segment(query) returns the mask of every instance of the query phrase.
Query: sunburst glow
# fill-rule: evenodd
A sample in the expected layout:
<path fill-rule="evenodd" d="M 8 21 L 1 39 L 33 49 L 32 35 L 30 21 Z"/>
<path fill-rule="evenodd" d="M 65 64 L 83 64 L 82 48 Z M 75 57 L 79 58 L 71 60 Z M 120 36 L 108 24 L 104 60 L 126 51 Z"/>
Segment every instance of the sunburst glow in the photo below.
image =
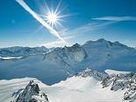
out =
<path fill-rule="evenodd" d="M 47 22 L 52 25 L 52 26 L 57 24 L 59 20 L 59 16 L 56 14 L 54 13 L 56 12 L 49 12 L 46 17 L 47 17 Z"/>
<path fill-rule="evenodd" d="M 43 16 L 44 18 L 47 22 L 47 23 L 53 27 L 59 25 L 61 25 L 60 21 L 62 21 L 64 16 L 62 16 L 64 15 L 60 16 L 60 11 L 57 10 L 59 9 L 53 10 L 55 11 L 48 9 L 48 13 Z"/>
<path fill-rule="evenodd" d="M 48 22 L 52 23 L 56 23 L 57 21 L 57 15 L 53 14 L 55 13 L 51 13 L 47 16 Z"/>
<path fill-rule="evenodd" d="M 64 7 L 60 9 L 61 2 L 60 1 L 54 10 L 51 6 L 50 8 L 45 2 L 45 8 L 46 6 L 45 10 L 42 10 L 46 12 L 42 12 L 42 13 L 41 17 L 50 25 L 54 28 L 54 27 L 58 26 L 56 25 L 63 26 L 61 25 L 61 21 L 65 21 L 64 20 L 63 18 L 68 16 L 70 15 L 64 15 L 60 14 L 62 13 L 62 11 L 66 8 Z"/>
<path fill-rule="evenodd" d="M 62 41 L 65 43 L 67 43 L 65 41 L 60 35 L 57 31 L 58 30 L 56 30 L 48 24 L 49 23 L 45 21 L 44 18 L 40 17 L 39 14 L 38 14 L 31 9 L 24 1 L 25 0 L 16 0 L 17 4 L 18 3 L 28 12 L 41 24 L 43 25 L 41 26 L 43 26 L 52 34 L 57 37 Z"/>

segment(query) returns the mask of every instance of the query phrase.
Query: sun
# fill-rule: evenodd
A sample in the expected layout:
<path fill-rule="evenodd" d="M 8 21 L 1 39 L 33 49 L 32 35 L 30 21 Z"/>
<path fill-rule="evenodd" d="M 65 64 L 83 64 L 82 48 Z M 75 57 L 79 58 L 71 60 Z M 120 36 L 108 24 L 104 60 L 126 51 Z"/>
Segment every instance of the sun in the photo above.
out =
<path fill-rule="evenodd" d="M 60 15 L 60 12 L 56 10 L 52 10 L 48 9 L 48 13 L 44 16 L 46 17 L 44 17 L 48 24 L 52 26 L 52 27 L 56 26 L 55 27 L 58 25 L 62 25 L 61 24 L 60 22 L 64 20 L 63 19 L 64 15 Z"/>
<path fill-rule="evenodd" d="M 62 19 L 66 17 L 70 15 L 68 14 L 63 15 L 65 14 L 62 15 L 62 11 L 66 8 L 64 7 L 60 8 L 61 3 L 60 1 L 56 7 L 49 7 L 45 2 L 45 6 L 43 8 L 45 7 L 46 8 L 42 10 L 45 12 L 41 12 L 43 13 L 39 15 L 50 25 L 50 26 L 54 28 L 55 27 L 56 29 L 59 25 L 61 27 L 64 25 L 60 24 L 66 20 Z"/>
<path fill-rule="evenodd" d="M 51 25 L 52 25 L 52 26 L 57 24 L 59 20 L 59 16 L 56 14 L 55 13 L 55 12 L 49 12 L 46 17 L 47 18 L 47 22 Z"/>

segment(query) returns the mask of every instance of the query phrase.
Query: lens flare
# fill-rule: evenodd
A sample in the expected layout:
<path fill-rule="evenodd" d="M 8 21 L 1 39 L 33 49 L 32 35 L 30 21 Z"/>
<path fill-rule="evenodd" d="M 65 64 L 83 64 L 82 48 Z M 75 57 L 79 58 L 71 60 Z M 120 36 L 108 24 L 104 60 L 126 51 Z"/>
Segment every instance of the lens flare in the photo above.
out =
<path fill-rule="evenodd" d="M 61 3 L 60 1 L 54 10 L 53 7 L 49 7 L 48 4 L 45 3 L 45 6 L 41 8 L 43 9 L 40 11 L 42 11 L 40 15 L 48 24 L 54 28 L 54 27 L 58 28 L 58 24 L 60 26 L 63 26 L 61 25 L 61 21 L 65 21 L 64 20 L 63 18 L 71 15 L 67 14 L 68 15 L 62 15 L 62 11 L 66 8 L 65 7 L 61 8 L 60 9 Z M 47 8 L 44 8 L 45 7 Z"/>
<path fill-rule="evenodd" d="M 53 12 L 51 12 L 53 13 L 49 12 L 46 17 L 47 17 L 47 22 L 53 26 L 55 24 L 59 21 L 59 19 L 58 15 Z"/>

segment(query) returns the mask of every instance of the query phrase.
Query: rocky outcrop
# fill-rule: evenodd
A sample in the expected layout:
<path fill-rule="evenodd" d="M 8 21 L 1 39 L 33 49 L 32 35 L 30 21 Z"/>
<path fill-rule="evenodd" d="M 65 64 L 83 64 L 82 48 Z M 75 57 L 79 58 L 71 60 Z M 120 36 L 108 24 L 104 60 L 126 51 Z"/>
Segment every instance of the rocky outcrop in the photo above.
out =
<path fill-rule="evenodd" d="M 112 71 L 112 74 L 105 73 L 96 71 L 97 70 L 93 70 L 88 68 L 87 69 L 77 74 L 77 76 L 86 77 L 92 77 L 100 81 L 101 81 L 102 87 L 102 88 L 106 88 L 106 87 L 110 88 L 111 91 L 114 91 L 123 90 L 121 91 L 125 93 L 122 93 L 123 95 L 122 99 L 125 100 L 122 102 L 136 102 L 136 73 L 128 72 L 120 72 L 119 70 L 117 74 L 115 71 Z"/>
<path fill-rule="evenodd" d="M 87 69 L 77 74 L 77 76 L 87 77 L 90 76 L 88 77 L 93 77 L 98 80 L 101 81 L 109 76 L 108 75 L 108 74 L 96 71 L 97 70 L 93 70 L 89 68 L 87 68 Z"/>
<path fill-rule="evenodd" d="M 127 88 L 130 83 L 134 82 L 134 77 L 136 77 L 134 73 L 130 73 L 126 74 L 119 74 L 110 76 L 110 74 L 107 78 L 103 79 L 102 84 L 103 88 L 106 87 L 110 86 L 111 84 L 111 90 L 112 90 L 116 91 L 120 89 L 124 89 Z"/>
<path fill-rule="evenodd" d="M 15 91 L 12 96 L 13 96 L 13 101 L 11 102 L 49 102 L 46 94 L 40 90 L 39 85 L 38 87 L 38 83 L 37 85 L 33 80 L 31 81 L 30 81 L 28 85 L 23 89 L 19 89 L 16 93 Z"/>
<path fill-rule="evenodd" d="M 113 91 L 115 91 L 120 90 L 120 89 L 125 91 L 124 94 L 123 100 L 127 100 L 127 102 L 135 102 L 136 100 L 136 74 L 134 73 L 129 73 L 127 74 L 119 74 L 112 76 L 106 77 L 108 78 L 103 79 L 102 84 L 103 88 L 108 87 L 108 86 L 112 88 L 109 88 Z"/>

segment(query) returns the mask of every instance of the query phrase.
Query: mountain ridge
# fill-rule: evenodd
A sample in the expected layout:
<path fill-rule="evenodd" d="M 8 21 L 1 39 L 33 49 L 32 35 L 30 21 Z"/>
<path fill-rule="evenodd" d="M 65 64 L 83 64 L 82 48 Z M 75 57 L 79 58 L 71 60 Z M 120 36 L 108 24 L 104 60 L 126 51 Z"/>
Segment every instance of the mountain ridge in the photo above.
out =
<path fill-rule="evenodd" d="M 68 47 L 66 46 L 62 48 L 56 48 L 50 51 L 45 52 L 41 54 L 38 54 L 30 55 L 26 57 L 19 59 L 13 60 L 0 60 L 0 79 L 10 79 L 20 77 L 35 77 L 41 80 L 45 83 L 48 84 L 52 84 L 66 79 L 67 77 L 72 76 L 79 72 L 80 72 L 88 67 L 94 70 L 98 70 L 99 71 L 104 72 L 104 70 L 109 69 L 124 71 L 132 71 L 136 72 L 136 50 L 132 48 L 130 48 L 117 42 L 110 42 L 103 39 L 100 39 L 96 41 L 90 41 L 86 43 L 83 45 L 75 44 L 72 46 Z"/>
<path fill-rule="evenodd" d="M 49 50 L 47 48 L 42 46 L 43 47 L 28 47 L 14 46 L 14 47 L 0 48 L 0 56 L 3 57 L 14 57 L 27 56 L 37 54 L 41 54 L 46 52 Z"/>

